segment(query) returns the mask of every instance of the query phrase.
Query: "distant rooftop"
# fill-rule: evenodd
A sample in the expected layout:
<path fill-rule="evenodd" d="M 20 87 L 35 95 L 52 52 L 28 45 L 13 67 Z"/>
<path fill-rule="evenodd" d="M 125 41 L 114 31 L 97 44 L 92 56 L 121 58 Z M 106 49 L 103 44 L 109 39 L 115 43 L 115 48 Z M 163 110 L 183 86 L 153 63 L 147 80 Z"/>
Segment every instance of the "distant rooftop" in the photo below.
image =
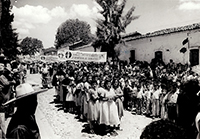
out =
<path fill-rule="evenodd" d="M 145 35 L 132 36 L 134 37 L 130 36 L 129 38 L 129 34 L 127 35 L 128 37 L 123 38 L 126 40 L 124 41 L 129 41 L 139 39 L 151 37 L 163 35 L 173 33 L 179 32 L 192 30 L 196 29 L 200 29 L 200 23 L 193 23 L 195 24 L 180 27 L 172 28 L 165 29 L 157 31 L 151 33 L 143 34 Z"/>
<path fill-rule="evenodd" d="M 141 36 L 142 34 L 136 31 L 135 32 L 124 35 L 122 35 L 122 37 L 123 39 L 133 37 Z"/>
<path fill-rule="evenodd" d="M 71 47 L 70 50 L 79 50 L 81 48 L 85 48 L 93 46 L 92 45 L 92 43 L 88 43 L 90 44 L 75 46 L 77 47 Z"/>
<path fill-rule="evenodd" d="M 46 53 L 52 51 L 57 51 L 55 47 L 49 47 L 51 48 L 42 49 L 43 52 Z"/>

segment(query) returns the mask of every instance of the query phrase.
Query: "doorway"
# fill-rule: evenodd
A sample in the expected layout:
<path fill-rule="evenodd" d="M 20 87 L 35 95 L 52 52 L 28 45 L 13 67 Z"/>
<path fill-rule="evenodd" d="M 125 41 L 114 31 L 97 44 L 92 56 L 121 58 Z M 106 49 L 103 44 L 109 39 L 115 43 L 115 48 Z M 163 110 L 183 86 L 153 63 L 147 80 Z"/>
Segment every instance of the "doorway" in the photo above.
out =
<path fill-rule="evenodd" d="M 191 66 L 199 65 L 199 49 L 191 49 L 190 52 L 190 62 Z"/>
<path fill-rule="evenodd" d="M 162 61 L 163 59 L 163 55 L 162 51 L 156 51 L 155 54 L 155 59 L 160 60 Z"/>
<path fill-rule="evenodd" d="M 131 50 L 130 53 L 130 63 L 136 62 L 135 61 L 135 50 Z"/>

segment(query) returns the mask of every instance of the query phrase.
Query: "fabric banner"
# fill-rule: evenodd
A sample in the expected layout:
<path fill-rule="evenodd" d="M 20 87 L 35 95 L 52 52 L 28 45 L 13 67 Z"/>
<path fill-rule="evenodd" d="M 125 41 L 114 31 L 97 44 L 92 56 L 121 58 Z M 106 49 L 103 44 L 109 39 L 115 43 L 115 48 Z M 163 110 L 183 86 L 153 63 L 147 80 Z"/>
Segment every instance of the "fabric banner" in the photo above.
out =
<path fill-rule="evenodd" d="M 93 62 L 106 62 L 107 60 L 107 52 L 90 52 L 74 51 L 64 50 L 62 51 L 58 51 L 57 56 L 58 54 L 58 59 L 61 61 L 66 61 L 70 60 L 74 61 L 78 61 Z"/>
<path fill-rule="evenodd" d="M 40 57 L 38 56 L 31 56 L 27 55 L 21 56 L 23 55 L 19 56 L 18 56 L 20 61 L 28 62 L 39 61 L 40 59 Z"/>
<path fill-rule="evenodd" d="M 58 62 L 59 60 L 57 55 L 54 55 L 50 56 L 52 55 L 47 56 L 45 55 L 41 55 L 40 57 L 40 61 L 47 62 L 51 62 L 49 63 L 54 62 Z"/>
<path fill-rule="evenodd" d="M 188 43 L 189 39 L 188 41 L 188 38 L 187 38 L 183 40 L 182 45 L 186 45 L 184 44 Z"/>

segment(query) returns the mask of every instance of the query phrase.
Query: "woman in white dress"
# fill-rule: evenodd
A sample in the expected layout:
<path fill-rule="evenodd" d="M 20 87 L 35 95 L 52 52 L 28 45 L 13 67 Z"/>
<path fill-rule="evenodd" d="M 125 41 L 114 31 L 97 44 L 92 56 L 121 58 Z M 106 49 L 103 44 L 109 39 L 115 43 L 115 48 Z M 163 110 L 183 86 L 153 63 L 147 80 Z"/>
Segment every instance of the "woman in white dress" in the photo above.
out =
<path fill-rule="evenodd" d="M 83 72 L 79 72 L 77 77 L 76 80 L 76 89 L 74 93 L 74 97 L 76 109 L 76 113 L 78 116 L 79 119 L 81 116 L 81 101 L 82 91 L 84 86 L 83 85 L 82 79 L 83 75 Z"/>
<path fill-rule="evenodd" d="M 123 95 L 124 95 L 122 90 L 119 84 L 119 81 L 116 79 L 114 79 L 113 82 L 113 88 L 116 95 L 116 99 L 115 100 L 118 110 L 118 114 L 120 121 L 122 117 L 124 115 L 123 100 L 124 99 Z M 118 125 L 117 128 L 118 129 L 120 130 L 120 125 Z"/>
<path fill-rule="evenodd" d="M 75 112 L 74 111 L 74 97 L 75 87 L 74 78 L 73 77 L 69 77 L 70 81 L 69 85 L 66 86 L 67 90 L 66 99 L 67 107 L 67 111 L 71 113 Z"/>
<path fill-rule="evenodd" d="M 101 89 L 100 96 L 101 101 L 100 104 L 100 115 L 99 124 L 103 124 L 107 126 L 112 135 L 117 135 L 117 134 L 114 130 L 120 123 L 119 117 L 118 114 L 117 106 L 115 102 L 116 95 L 113 88 L 111 88 L 111 82 L 110 80 L 106 80 L 105 83 L 105 89 Z"/>
<path fill-rule="evenodd" d="M 83 110 L 83 120 L 85 120 L 85 118 L 89 117 L 87 116 L 88 114 L 88 105 L 89 97 L 88 92 L 91 86 L 92 76 L 93 75 L 88 75 L 87 77 L 87 81 L 84 81 L 83 88 L 84 91 L 83 92 L 82 98 Z"/>
<path fill-rule="evenodd" d="M 93 82 L 92 80 L 91 87 L 88 91 L 89 100 L 88 105 L 88 120 L 90 127 L 90 133 L 94 133 L 94 126 L 97 122 L 99 118 L 99 102 L 98 98 L 99 100 L 97 89 L 97 81 L 94 80 Z"/>

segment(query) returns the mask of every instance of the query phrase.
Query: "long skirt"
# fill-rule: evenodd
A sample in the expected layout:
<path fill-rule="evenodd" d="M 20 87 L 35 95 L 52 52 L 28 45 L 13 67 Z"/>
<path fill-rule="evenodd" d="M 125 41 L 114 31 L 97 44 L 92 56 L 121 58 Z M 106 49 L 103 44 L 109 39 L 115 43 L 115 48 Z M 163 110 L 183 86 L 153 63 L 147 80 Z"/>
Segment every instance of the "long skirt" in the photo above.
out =
<path fill-rule="evenodd" d="M 165 108 L 165 104 L 161 104 L 160 107 L 161 113 L 160 111 L 161 119 L 167 119 L 167 115 L 168 116 Z"/>
<path fill-rule="evenodd" d="M 168 102 L 167 107 L 167 109 L 168 119 L 174 121 L 172 120 L 176 120 L 177 116 L 176 111 L 176 104 L 175 103 L 169 104 Z"/>
<path fill-rule="evenodd" d="M 115 125 L 116 126 L 120 124 L 120 122 L 118 114 L 117 106 L 115 102 L 113 101 L 101 101 L 100 104 L 100 115 L 99 124 L 103 124 L 113 126 Z"/>
<path fill-rule="evenodd" d="M 58 95 L 59 95 L 59 91 L 58 86 L 55 86 L 55 94 Z"/>
<path fill-rule="evenodd" d="M 73 92 L 68 92 L 66 95 L 66 101 L 74 101 L 74 97 L 72 93 Z"/>
<path fill-rule="evenodd" d="M 74 97 L 75 106 L 77 107 L 78 105 L 78 94 L 75 94 Z"/>
<path fill-rule="evenodd" d="M 60 101 L 63 102 L 64 101 L 63 98 L 63 88 L 61 83 L 58 87 L 59 89 L 58 90 L 58 94 L 60 97 Z"/>
<path fill-rule="evenodd" d="M 88 113 L 87 117 L 89 121 L 97 121 L 99 118 L 100 113 L 99 110 L 99 102 L 97 99 L 96 101 L 90 100 L 88 103 Z"/>
<path fill-rule="evenodd" d="M 118 110 L 118 115 L 120 119 L 121 119 L 121 118 L 124 114 L 123 109 L 124 111 L 123 104 L 120 98 L 119 97 L 116 101 L 116 103 Z"/>
<path fill-rule="evenodd" d="M 86 93 L 84 93 L 83 98 L 83 116 L 86 117 L 87 117 L 88 111 L 88 94 Z"/>
<path fill-rule="evenodd" d="M 149 115 L 151 114 L 151 108 L 150 110 L 151 106 L 151 101 L 152 100 L 148 99 L 146 101 L 146 114 Z"/>
<path fill-rule="evenodd" d="M 153 99 L 152 108 L 152 115 L 155 116 L 159 116 L 160 108 L 159 99 Z"/>
<path fill-rule="evenodd" d="M 77 105 L 81 107 L 82 103 L 81 105 L 81 101 L 83 94 L 83 93 L 84 92 L 80 91 L 77 97 Z"/>
<path fill-rule="evenodd" d="M 75 92 L 74 98 L 75 104 L 75 106 L 78 106 L 76 107 L 80 106 L 80 96 L 81 90 L 79 89 L 78 88 Z"/>
<path fill-rule="evenodd" d="M 88 98 L 86 93 L 85 92 L 82 94 L 81 101 L 81 107 L 82 113 L 85 118 L 87 118 L 88 110 Z"/>

